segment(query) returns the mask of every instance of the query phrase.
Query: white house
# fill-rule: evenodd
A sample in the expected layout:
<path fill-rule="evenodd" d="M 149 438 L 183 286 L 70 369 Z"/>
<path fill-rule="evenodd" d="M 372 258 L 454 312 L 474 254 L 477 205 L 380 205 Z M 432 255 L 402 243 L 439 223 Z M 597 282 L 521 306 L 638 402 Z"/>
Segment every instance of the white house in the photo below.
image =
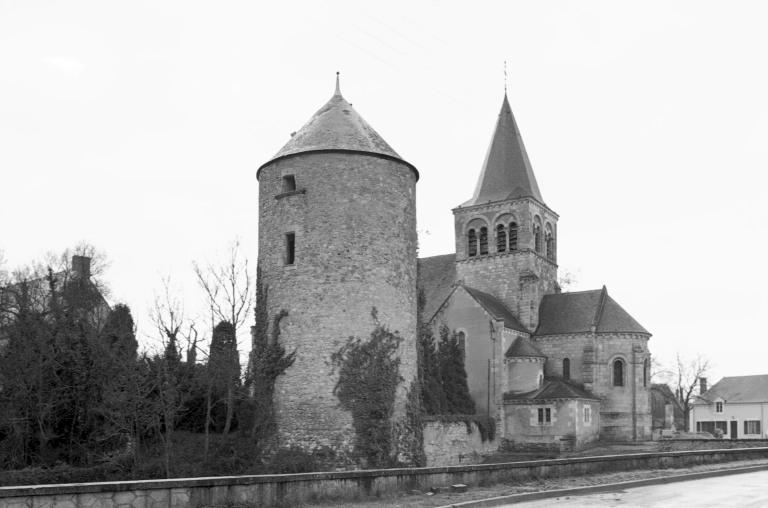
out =
<path fill-rule="evenodd" d="M 724 439 L 753 439 L 768 438 L 768 375 L 725 377 L 708 390 L 702 390 L 702 394 L 694 400 L 690 414 L 690 428 L 699 432 L 709 432 L 714 434 L 716 429 L 722 429 Z M 706 381 L 702 379 L 703 389 L 706 385 Z"/>

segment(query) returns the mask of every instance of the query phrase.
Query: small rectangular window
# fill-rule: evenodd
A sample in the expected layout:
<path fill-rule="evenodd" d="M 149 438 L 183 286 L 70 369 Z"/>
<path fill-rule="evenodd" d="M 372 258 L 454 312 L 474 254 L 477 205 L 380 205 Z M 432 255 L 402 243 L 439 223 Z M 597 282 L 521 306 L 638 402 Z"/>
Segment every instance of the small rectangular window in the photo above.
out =
<path fill-rule="evenodd" d="M 286 245 L 286 250 L 285 265 L 293 265 L 295 261 L 295 233 L 291 232 L 292 233 L 286 233 L 285 237 Z"/>
<path fill-rule="evenodd" d="M 591 407 L 589 406 L 585 406 L 584 409 L 584 423 L 590 423 L 591 421 Z"/>
<path fill-rule="evenodd" d="M 718 413 L 722 413 L 723 411 L 723 402 L 716 402 L 715 405 L 715 412 Z"/>
<path fill-rule="evenodd" d="M 288 192 L 295 191 L 296 187 L 295 176 L 293 175 L 286 175 L 282 177 L 282 193 Z"/>
<path fill-rule="evenodd" d="M 543 425 L 551 423 L 551 408 L 538 408 L 538 424 Z"/>

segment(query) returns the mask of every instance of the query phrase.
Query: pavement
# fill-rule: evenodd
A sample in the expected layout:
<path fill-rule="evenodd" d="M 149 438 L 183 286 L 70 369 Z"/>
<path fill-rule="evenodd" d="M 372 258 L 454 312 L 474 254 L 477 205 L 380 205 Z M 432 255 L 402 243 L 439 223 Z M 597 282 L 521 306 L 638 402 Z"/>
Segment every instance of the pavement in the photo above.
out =
<path fill-rule="evenodd" d="M 768 470 L 741 474 L 686 481 L 682 482 L 625 489 L 581 495 L 569 495 L 528 502 L 496 505 L 509 508 L 560 507 L 642 507 L 646 508 L 691 507 L 768 507 Z"/>

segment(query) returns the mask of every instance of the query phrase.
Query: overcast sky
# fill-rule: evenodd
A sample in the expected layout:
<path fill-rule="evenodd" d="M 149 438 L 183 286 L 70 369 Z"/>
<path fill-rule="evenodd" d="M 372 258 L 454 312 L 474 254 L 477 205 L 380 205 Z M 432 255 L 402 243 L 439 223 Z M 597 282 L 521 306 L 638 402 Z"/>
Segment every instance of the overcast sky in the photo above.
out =
<path fill-rule="evenodd" d="M 335 72 L 340 70 L 342 93 L 399 154 L 418 168 L 418 225 L 421 257 L 453 252 L 453 208 L 471 197 L 503 97 L 503 61 L 508 61 L 508 94 L 546 204 L 560 214 L 558 256 L 561 270 L 576 274 L 573 291 L 607 286 L 610 294 L 652 333 L 651 352 L 666 363 L 679 351 L 688 356 L 700 352 L 716 363 L 710 377 L 767 373 L 768 337 L 763 323 L 768 307 L 764 262 L 768 256 L 768 127 L 767 4 L 763 2 L 537 2 L 293 2 L 90 1 L 0 1 L 0 245 L 11 268 L 86 240 L 105 252 L 112 262 L 106 275 L 114 301 L 130 304 L 145 335 L 152 334 L 145 315 L 163 276 L 171 274 L 193 313 L 202 299 L 192 279 L 191 261 L 215 260 L 237 236 L 254 262 L 257 254 L 257 170 L 332 96 Z"/>

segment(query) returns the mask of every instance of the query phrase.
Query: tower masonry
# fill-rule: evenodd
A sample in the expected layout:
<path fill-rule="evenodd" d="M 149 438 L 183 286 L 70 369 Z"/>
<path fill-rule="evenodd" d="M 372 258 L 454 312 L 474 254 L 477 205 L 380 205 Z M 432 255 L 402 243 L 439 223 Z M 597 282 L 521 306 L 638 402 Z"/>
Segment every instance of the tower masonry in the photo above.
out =
<path fill-rule="evenodd" d="M 297 446 L 309 450 L 323 446 L 342 454 L 351 452 L 354 438 L 351 414 L 342 408 L 334 392 L 338 378 L 330 359 L 351 337 L 368 338 L 375 327 L 371 309 L 376 308 L 379 323 L 400 334 L 400 374 L 404 380 L 398 387 L 394 419 L 404 418 L 406 390 L 416 375 L 416 251 L 417 247 L 415 193 L 418 171 L 400 157 L 363 119 L 341 95 L 337 80 L 335 93 L 274 157 L 259 167 L 259 263 L 263 286 L 268 290 L 267 305 L 270 320 L 283 309 L 289 313 L 282 321 L 280 341 L 288 351 L 297 350 L 295 363 L 277 380 L 274 399 L 279 446 Z"/>

